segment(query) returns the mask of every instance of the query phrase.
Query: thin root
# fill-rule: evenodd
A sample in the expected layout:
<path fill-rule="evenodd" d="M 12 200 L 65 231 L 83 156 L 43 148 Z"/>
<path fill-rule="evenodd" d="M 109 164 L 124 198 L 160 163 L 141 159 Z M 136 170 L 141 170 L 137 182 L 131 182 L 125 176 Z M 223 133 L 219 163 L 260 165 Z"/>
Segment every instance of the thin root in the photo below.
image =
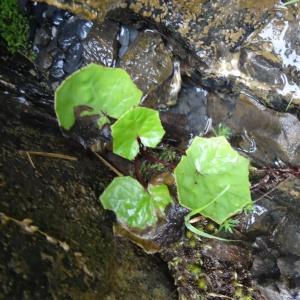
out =
<path fill-rule="evenodd" d="M 29 153 L 30 152 L 26 152 L 26 155 L 31 165 L 35 170 L 36 168 Z"/>
<path fill-rule="evenodd" d="M 98 153 L 94 152 L 93 152 L 100 161 L 105 165 L 113 172 L 118 176 L 125 176 L 116 168 L 100 155 Z"/>
<path fill-rule="evenodd" d="M 261 196 L 252 202 L 256 203 L 266 197 L 270 194 L 281 184 L 287 181 L 290 177 L 285 178 L 283 181 L 280 182 L 275 186 Z"/>
<path fill-rule="evenodd" d="M 217 297 L 221 298 L 226 299 L 234 300 L 234 298 L 224 295 L 215 293 L 208 293 L 207 296 L 210 297 Z"/>
<path fill-rule="evenodd" d="M 77 161 L 78 159 L 76 157 L 62 154 L 56 153 L 43 152 L 35 151 L 20 151 L 20 153 L 26 153 L 26 154 L 28 158 L 32 155 L 47 157 L 61 159 L 66 160 Z M 31 158 L 30 159 L 32 162 Z"/>

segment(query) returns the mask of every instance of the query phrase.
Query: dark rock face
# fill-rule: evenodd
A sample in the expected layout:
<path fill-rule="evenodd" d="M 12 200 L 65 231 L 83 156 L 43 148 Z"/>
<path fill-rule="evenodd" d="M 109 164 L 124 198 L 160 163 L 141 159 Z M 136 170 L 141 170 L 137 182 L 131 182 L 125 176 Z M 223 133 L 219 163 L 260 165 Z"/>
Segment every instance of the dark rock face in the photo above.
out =
<path fill-rule="evenodd" d="M 253 249 L 253 255 L 252 274 L 262 294 L 268 299 L 282 299 L 287 300 L 300 298 L 300 287 L 299 274 L 300 244 L 299 226 L 300 206 L 300 188 L 299 190 L 300 178 L 290 177 L 280 184 L 273 192 L 269 194 L 269 198 L 263 198 L 255 207 L 254 212 L 246 216 L 241 217 L 240 230 L 254 241 L 252 245 Z"/>
<path fill-rule="evenodd" d="M 163 26 L 177 38 L 183 41 L 201 59 L 209 66 L 213 62 L 217 59 L 218 56 L 228 51 L 236 49 L 254 29 L 258 27 L 268 11 L 267 7 L 274 1 L 268 1 L 269 5 L 259 10 L 247 5 L 246 1 L 241 4 L 240 1 L 232 0 L 223 0 L 215 2 L 198 0 L 194 1 L 188 1 L 176 0 L 163 2 L 140 0 L 129 1 L 129 8 L 136 13 L 152 20 L 159 26 Z"/>
<path fill-rule="evenodd" d="M 223 123 L 231 129 L 233 136 L 241 138 L 237 146 L 253 159 L 253 161 L 262 165 L 274 165 L 277 160 L 281 161 L 289 165 L 297 166 L 300 165 L 300 142 L 299 138 L 300 130 L 300 123 L 296 116 L 288 113 L 277 113 L 263 106 L 247 95 L 227 95 L 219 97 L 216 95 L 212 94 L 209 96 L 208 107 L 209 115 L 212 119 L 215 127 L 218 123 Z M 255 145 L 250 145 L 252 140 Z"/>
<path fill-rule="evenodd" d="M 107 20 L 101 24 L 95 24 L 92 22 L 73 15 L 68 12 L 51 7 L 45 7 L 35 16 L 36 20 L 40 16 L 40 23 L 35 33 L 34 46 L 37 52 L 36 63 L 41 71 L 49 75 L 49 79 L 55 89 L 58 84 L 66 77 L 83 66 L 93 62 L 108 66 L 114 66 L 117 52 L 117 37 L 119 30 L 118 24 Z"/>
<path fill-rule="evenodd" d="M 146 31 L 141 33 L 121 59 L 119 63 L 120 67 L 124 68 L 131 76 L 133 80 L 142 91 L 147 94 L 160 85 L 172 75 L 173 67 L 171 56 L 171 52 L 167 50 L 159 33 L 150 31 Z"/>
<path fill-rule="evenodd" d="M 168 107 L 160 112 L 161 119 L 165 128 L 170 136 L 179 141 L 184 150 L 193 136 L 204 134 L 208 120 L 207 103 L 207 98 L 208 92 L 200 86 L 197 86 L 186 83 L 182 87 L 178 97 L 176 106 Z M 156 109 L 161 107 L 161 103 L 157 103 L 154 101 L 148 101 L 148 99 L 143 103 L 152 107 L 154 106 Z"/>
<path fill-rule="evenodd" d="M 299 85 L 300 81 L 299 72 L 300 55 L 299 40 L 299 13 L 291 7 L 290 11 L 286 11 L 276 14 L 276 16 L 248 39 L 242 49 L 239 64 L 242 74 L 249 78 L 248 84 L 252 81 L 252 85 L 257 87 L 250 89 L 254 96 L 261 98 L 270 107 L 280 110 L 293 107 L 298 107 L 300 103 L 300 94 Z"/>
<path fill-rule="evenodd" d="M 291 6 L 287 8 L 274 7 L 281 1 L 265 0 L 261 1 L 231 0 L 210 1 L 206 0 L 184 1 L 180 0 L 164 1 L 133 0 L 125 1 L 101 1 L 87 2 L 78 0 L 75 5 L 63 0 L 58 3 L 78 13 L 83 12 L 90 18 L 98 18 L 102 20 L 105 13 L 109 18 L 99 25 L 67 13 L 45 7 L 48 24 L 41 20 L 35 43 L 41 50 L 38 55 L 38 63 L 41 69 L 46 70 L 53 82 L 58 83 L 66 76 L 88 62 L 95 62 L 110 66 L 120 66 L 126 69 L 138 85 L 148 97 L 143 104 L 158 108 L 163 103 L 162 119 L 169 130 L 180 139 L 189 140 L 189 134 L 200 134 L 205 131 L 208 119 L 207 110 L 214 126 L 221 122 L 230 127 L 233 133 L 233 144 L 251 158 L 258 165 L 276 166 L 291 165 L 295 167 L 300 165 L 299 124 L 299 8 Z M 275 189 L 272 201 L 265 199 L 256 205 L 254 211 L 241 223 L 240 230 L 252 243 L 253 260 L 252 267 L 248 248 L 211 241 L 201 243 L 193 236 L 185 237 L 161 253 L 168 264 L 178 287 L 180 299 L 198 299 L 205 295 L 215 299 L 217 294 L 238 299 L 251 295 L 255 299 L 261 299 L 260 294 L 252 291 L 251 274 L 246 270 L 251 267 L 252 275 L 265 298 L 290 300 L 299 298 L 299 273 L 297 267 L 299 263 L 299 180 L 294 178 Z M 71 185 L 76 178 L 71 177 L 66 181 L 68 193 L 72 196 L 70 214 L 65 212 L 63 205 L 58 206 L 63 218 L 90 220 L 86 216 L 91 214 L 94 223 L 96 218 L 82 203 L 74 200 L 85 196 Z M 179 61 L 182 75 L 194 81 L 190 86 L 184 86 L 170 109 L 167 105 L 169 88 L 174 76 L 174 61 Z M 88 228 L 84 226 L 71 236 L 71 248 L 77 245 L 77 236 L 84 235 L 88 229 L 98 234 L 99 227 Z M 134 299 L 135 294 L 116 284 L 121 294 L 112 292 L 111 298 L 117 297 Z M 91 249 L 82 242 L 79 246 L 89 262 Z M 90 269 L 91 263 L 87 263 L 88 271 L 101 275 L 102 270 L 97 264 Z M 110 237 L 107 242 L 109 251 L 120 254 L 121 250 L 110 243 Z M 16 95 L 22 105 L 29 103 L 23 95 Z M 165 229 L 171 233 L 182 225 L 175 222 L 175 226 Z M 127 266 L 117 272 L 113 282 L 119 281 L 119 274 L 125 271 Z M 89 198 L 96 199 L 94 189 L 88 189 Z M 151 290 L 145 297 L 155 298 L 156 292 Z M 162 299 L 170 299 L 169 293 L 163 291 Z M 84 207 L 82 216 L 74 207 Z M 49 3 L 59 5 L 56 0 L 48 0 Z M 130 253 L 125 251 L 119 262 Z M 40 223 L 48 229 L 46 222 L 42 219 Z M 58 170 L 56 176 L 63 178 Z M 96 249 L 103 250 L 99 244 Z M 41 106 L 48 105 L 46 100 Z M 44 168 L 53 168 L 47 164 Z M 143 291 L 147 289 L 141 284 Z M 53 115 L 48 119 L 53 121 Z"/>
<path fill-rule="evenodd" d="M 281 111 L 289 110 L 297 113 L 299 109 L 299 73 L 298 66 L 299 56 L 298 41 L 292 37 L 297 36 L 299 17 L 297 9 L 290 5 L 287 10 L 278 8 L 280 1 L 266 0 L 260 3 L 251 1 L 239 0 L 222 0 L 213 2 L 204 0 L 189 1 L 175 0 L 163 2 L 143 0 L 128 0 L 125 4 L 120 2 L 117 10 L 108 9 L 106 13 L 111 17 L 119 20 L 123 19 L 128 22 L 134 22 L 141 19 L 164 34 L 173 47 L 173 52 L 185 60 L 197 74 L 201 72 L 201 83 L 211 88 L 222 90 L 227 80 L 235 91 L 248 93 L 266 105 Z M 103 4 L 83 4 L 79 2 L 75 10 L 71 5 L 70 9 L 78 13 L 92 13 Z M 57 1 L 48 0 L 51 5 Z M 182 49 L 189 49 L 189 54 Z"/>
<path fill-rule="evenodd" d="M 164 299 L 175 299 L 174 289 L 160 262 L 154 257 L 147 256 L 128 242 L 114 237 L 112 231 L 112 217 L 101 208 L 98 198 L 106 184 L 111 180 L 112 175 L 101 163 L 81 149 L 73 146 L 63 138 L 57 126 L 53 111 L 53 103 L 50 91 L 31 64 L 18 56 L 10 58 L 2 48 L 0 54 L 1 73 L 0 92 L 1 105 L 0 122 L 1 126 L 0 185 L 1 200 L 0 207 L 0 256 L 1 260 L 0 273 L 0 299 Z M 28 159 L 25 151 L 36 151 L 67 154 L 78 160 L 53 159 L 46 156 L 31 156 L 33 164 Z"/>
<path fill-rule="evenodd" d="M 116 40 L 119 29 L 119 27 L 115 22 L 105 21 L 102 25 L 94 24 L 90 32 L 84 40 L 83 45 L 83 58 L 84 64 L 94 63 L 98 63 L 102 64 L 106 66 L 114 66 L 116 58 L 116 48 L 117 50 Z"/>

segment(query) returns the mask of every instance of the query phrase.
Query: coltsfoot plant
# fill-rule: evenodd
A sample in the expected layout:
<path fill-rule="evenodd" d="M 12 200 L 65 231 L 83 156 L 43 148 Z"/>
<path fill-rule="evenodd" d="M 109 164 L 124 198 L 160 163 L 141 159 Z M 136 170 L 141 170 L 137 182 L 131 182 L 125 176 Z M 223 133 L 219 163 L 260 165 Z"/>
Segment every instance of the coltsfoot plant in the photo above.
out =
<path fill-rule="evenodd" d="M 138 106 L 143 93 L 138 89 L 124 70 L 115 68 L 109 68 L 92 64 L 75 73 L 65 80 L 58 89 L 55 95 L 55 108 L 59 123 L 64 130 L 71 129 L 77 118 L 87 115 L 93 115 L 98 119 L 97 123 L 100 129 L 104 124 L 111 126 L 114 153 L 129 160 L 134 160 L 141 148 L 148 147 L 155 148 L 161 141 L 165 132 L 163 128 L 157 111 L 143 107 Z M 197 214 L 201 215 L 228 229 L 232 224 L 228 220 L 236 214 L 242 211 L 244 207 L 252 203 L 250 192 L 249 173 L 249 161 L 234 150 L 224 136 L 210 138 L 196 137 L 181 159 L 174 172 L 179 203 L 192 211 L 185 217 L 185 225 L 191 231 L 199 235 L 210 238 L 223 239 L 209 234 L 195 227 L 190 223 L 190 219 Z M 119 222 L 129 228 L 142 230 L 155 225 L 159 218 L 164 217 L 165 208 L 174 201 L 171 197 L 167 186 L 163 184 L 149 185 L 146 190 L 136 179 L 129 176 L 116 177 L 99 198 L 105 208 L 114 211 Z M 74 113 L 80 111 L 79 116 Z M 176 157 L 176 152 L 171 158 Z"/>

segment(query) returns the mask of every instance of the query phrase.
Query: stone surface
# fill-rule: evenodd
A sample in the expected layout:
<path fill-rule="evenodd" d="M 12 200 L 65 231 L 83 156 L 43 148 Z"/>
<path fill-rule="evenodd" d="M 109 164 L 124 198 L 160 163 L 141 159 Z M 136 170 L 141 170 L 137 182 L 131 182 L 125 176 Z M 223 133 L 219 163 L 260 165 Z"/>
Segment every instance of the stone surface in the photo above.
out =
<path fill-rule="evenodd" d="M 300 256 L 299 222 L 300 210 L 300 194 L 299 189 L 300 179 L 292 176 L 278 185 L 268 196 L 261 199 L 259 203 L 255 205 L 254 212 L 240 217 L 239 230 L 250 239 L 254 239 L 253 245 L 252 243 L 254 260 L 252 266 L 252 273 L 253 277 L 257 283 L 258 288 L 267 299 L 281 299 L 288 300 L 300 298 L 299 264 Z"/>
<path fill-rule="evenodd" d="M 213 121 L 213 125 L 216 126 L 220 123 L 222 123 L 230 128 L 233 136 L 239 137 L 238 147 L 245 150 L 243 151 L 252 158 L 254 162 L 263 165 L 274 165 L 276 160 L 280 160 L 286 164 L 296 166 L 300 165 L 300 121 L 294 115 L 287 113 L 277 113 L 259 104 L 252 98 L 246 95 L 223 95 L 219 96 L 215 94 L 210 94 L 208 102 L 208 112 Z M 256 145 L 251 145 L 251 138 Z"/>
<path fill-rule="evenodd" d="M 132 79 L 143 92 L 147 94 L 160 85 L 173 73 L 173 66 L 171 56 L 171 52 L 167 50 L 159 33 L 151 31 L 145 31 L 139 35 L 135 41 L 131 44 L 128 50 L 120 60 L 119 65 L 123 68 L 130 74 Z"/>
<path fill-rule="evenodd" d="M 11 57 L 0 47 L 1 80 L 0 85 L 0 122 L 1 126 L 0 185 L 0 256 L 1 260 L 0 273 L 0 299 L 146 299 L 176 299 L 176 293 L 161 261 L 156 257 L 147 255 L 127 241 L 114 237 L 112 230 L 112 216 L 101 207 L 98 198 L 105 186 L 112 178 L 112 174 L 93 156 L 64 138 L 59 130 L 53 111 L 53 97 L 48 86 L 44 84 L 44 80 L 29 63 L 20 56 Z M 50 158 L 43 152 L 69 155 L 78 159 L 72 160 Z M 41 155 L 31 155 L 32 163 L 25 151 L 41 151 Z"/>
<path fill-rule="evenodd" d="M 84 64 L 93 63 L 98 63 L 102 64 L 106 66 L 114 66 L 116 58 L 116 51 L 117 47 L 116 43 L 116 39 L 119 29 L 118 25 L 115 22 L 105 21 L 102 25 L 94 24 L 91 30 L 87 36 L 83 43 L 83 58 Z"/>

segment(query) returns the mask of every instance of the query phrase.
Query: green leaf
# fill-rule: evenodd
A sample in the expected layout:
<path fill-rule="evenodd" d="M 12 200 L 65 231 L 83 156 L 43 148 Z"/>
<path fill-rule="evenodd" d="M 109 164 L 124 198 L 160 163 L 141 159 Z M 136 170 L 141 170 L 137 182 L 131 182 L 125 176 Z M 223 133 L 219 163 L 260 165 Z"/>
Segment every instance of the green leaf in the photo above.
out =
<path fill-rule="evenodd" d="M 100 200 L 104 208 L 112 210 L 116 213 L 117 218 L 120 222 L 125 224 L 129 227 L 141 229 L 154 225 L 157 221 L 159 216 L 163 216 L 165 208 L 172 201 L 168 189 L 165 185 L 153 186 L 149 185 L 149 194 L 139 182 L 131 177 L 118 177 L 113 180 L 100 197 Z"/>
<path fill-rule="evenodd" d="M 138 105 L 142 95 L 142 93 L 135 85 L 126 71 L 122 69 L 105 67 L 95 64 L 91 64 L 70 75 L 59 87 L 56 91 L 55 96 L 55 109 L 60 126 L 68 130 L 75 124 L 75 111 L 81 110 L 80 116 L 85 116 L 98 115 L 100 120 L 98 122 L 99 126 L 108 121 L 106 116 L 118 119 L 124 113 L 134 106 Z"/>
<path fill-rule="evenodd" d="M 299 3 L 300 1 L 300 0 L 291 0 L 289 1 L 285 3 L 284 2 L 284 6 L 286 6 L 292 4 Z"/>
<path fill-rule="evenodd" d="M 175 170 L 175 176 L 180 204 L 215 221 L 216 223 L 221 224 L 227 219 L 237 213 L 248 204 L 252 202 L 250 193 L 249 172 L 248 170 L 249 164 L 248 160 L 232 149 L 225 137 L 218 137 L 206 138 L 196 137 L 184 156 L 182 158 Z"/>
<path fill-rule="evenodd" d="M 149 185 L 148 187 L 148 191 L 152 198 L 152 200 L 154 203 L 155 209 L 158 215 L 162 215 L 163 217 L 164 213 L 165 207 L 170 203 L 172 202 L 171 197 L 169 193 L 168 187 L 165 185 Z"/>
<path fill-rule="evenodd" d="M 156 147 L 161 140 L 165 132 L 161 124 L 158 112 L 154 110 L 147 108 L 142 107 L 134 108 L 123 115 L 119 120 L 115 122 L 111 128 L 112 129 L 113 145 L 113 152 L 129 160 L 133 160 L 139 152 L 139 148 L 138 139 L 139 138 L 142 144 L 147 147 Z"/>

